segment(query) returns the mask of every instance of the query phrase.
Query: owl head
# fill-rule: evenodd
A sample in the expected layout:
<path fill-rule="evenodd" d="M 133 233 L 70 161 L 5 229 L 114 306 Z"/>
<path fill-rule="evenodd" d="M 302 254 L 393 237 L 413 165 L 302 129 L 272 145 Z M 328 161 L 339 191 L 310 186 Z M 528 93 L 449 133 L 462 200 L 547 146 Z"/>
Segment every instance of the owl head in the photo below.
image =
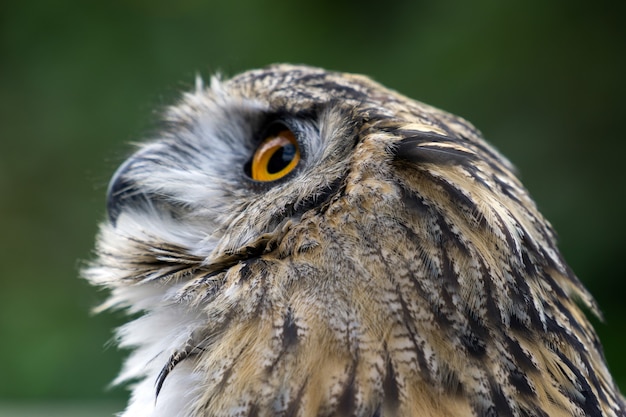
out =
<path fill-rule="evenodd" d="M 624 403 L 606 367 L 597 336 L 576 301 L 596 312 L 595 303 L 558 252 L 552 228 L 539 212 L 507 161 L 467 121 L 391 91 L 365 77 L 302 66 L 276 65 L 223 80 L 216 76 L 207 88 L 201 81 L 164 113 L 158 134 L 141 145 L 115 173 L 108 189 L 108 219 L 101 225 L 96 258 L 84 275 L 95 285 L 109 288 L 111 296 L 101 309 L 120 308 L 138 317 L 117 330 L 118 345 L 132 350 L 116 383 L 131 382 L 131 399 L 123 416 L 541 416 L 626 415 Z"/>

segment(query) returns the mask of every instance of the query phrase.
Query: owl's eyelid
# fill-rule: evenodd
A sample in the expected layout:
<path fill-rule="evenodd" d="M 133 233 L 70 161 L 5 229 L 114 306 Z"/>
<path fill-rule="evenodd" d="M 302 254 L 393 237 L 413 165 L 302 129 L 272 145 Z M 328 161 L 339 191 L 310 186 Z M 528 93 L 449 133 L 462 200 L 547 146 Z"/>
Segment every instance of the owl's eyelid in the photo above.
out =
<path fill-rule="evenodd" d="M 267 118 L 258 131 L 258 133 L 255 138 L 255 143 L 261 142 L 263 140 L 267 137 L 275 134 L 283 130 L 289 130 L 293 133 L 300 146 L 303 144 L 301 140 L 302 133 L 305 129 L 304 125 L 312 122 L 307 119 L 281 112 L 266 116 Z"/>
<path fill-rule="evenodd" d="M 266 124 L 265 124 L 264 128 L 260 130 L 260 134 L 257 136 L 256 141 L 260 142 L 269 136 L 275 135 L 277 133 L 283 130 L 288 130 L 293 131 L 290 125 L 286 123 L 283 119 L 276 119 L 278 120 L 273 120 Z M 294 136 L 296 133 L 294 131 Z"/>

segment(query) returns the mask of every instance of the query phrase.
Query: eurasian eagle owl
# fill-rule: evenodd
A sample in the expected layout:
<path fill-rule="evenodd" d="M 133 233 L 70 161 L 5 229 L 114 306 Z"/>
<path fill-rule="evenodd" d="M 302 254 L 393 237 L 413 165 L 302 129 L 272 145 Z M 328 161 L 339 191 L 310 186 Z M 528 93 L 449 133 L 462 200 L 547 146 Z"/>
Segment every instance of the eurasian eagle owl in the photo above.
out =
<path fill-rule="evenodd" d="M 117 171 L 108 189 L 108 220 L 102 225 L 97 244 L 97 258 L 84 274 L 93 284 L 111 289 L 111 296 L 103 308 L 121 308 L 140 316 L 118 330 L 119 345 L 133 350 L 116 382 L 133 381 L 131 399 L 123 416 L 302 416 L 414 417 L 465 416 L 626 416 L 626 405 L 605 364 L 599 340 L 577 302 L 597 313 L 594 301 L 564 261 L 556 246 L 554 230 L 539 212 L 508 161 L 482 139 L 481 134 L 467 121 L 389 90 L 365 77 L 300 66 L 279 65 L 244 73 L 229 80 L 212 79 L 209 88 L 200 83 L 165 113 L 162 132 L 139 148 Z"/>

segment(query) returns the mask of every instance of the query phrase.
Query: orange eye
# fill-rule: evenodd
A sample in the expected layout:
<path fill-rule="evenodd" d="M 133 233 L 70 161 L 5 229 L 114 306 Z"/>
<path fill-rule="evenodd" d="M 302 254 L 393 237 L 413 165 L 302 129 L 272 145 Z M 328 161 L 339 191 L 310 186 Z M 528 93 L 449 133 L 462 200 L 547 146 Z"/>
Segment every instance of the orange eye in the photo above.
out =
<path fill-rule="evenodd" d="M 300 153 L 295 135 L 289 130 L 282 130 L 273 135 L 268 137 L 263 140 L 253 155 L 251 166 L 251 178 L 258 181 L 273 181 L 282 178 L 294 169 L 297 165 L 300 159 Z"/>

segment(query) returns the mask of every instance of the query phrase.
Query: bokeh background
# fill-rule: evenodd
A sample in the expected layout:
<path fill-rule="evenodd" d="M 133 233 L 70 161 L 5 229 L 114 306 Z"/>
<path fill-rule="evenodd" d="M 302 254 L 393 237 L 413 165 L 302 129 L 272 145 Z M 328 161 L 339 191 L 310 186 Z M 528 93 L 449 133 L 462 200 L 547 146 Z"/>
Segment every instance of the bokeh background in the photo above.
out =
<path fill-rule="evenodd" d="M 113 327 L 123 322 L 120 315 L 90 316 L 89 310 L 105 297 L 78 278 L 79 266 L 90 258 L 97 222 L 104 217 L 104 196 L 108 179 L 130 150 L 128 143 L 141 139 L 152 128 L 157 109 L 174 101 L 181 91 L 192 86 L 196 73 L 208 76 L 218 70 L 227 75 L 276 62 L 301 63 L 366 74 L 407 95 L 466 117 L 482 130 L 487 138 L 518 166 L 524 182 L 560 235 L 560 247 L 575 271 L 595 295 L 605 314 L 605 324 L 595 320 L 610 366 L 622 390 L 626 390 L 626 278 L 624 274 L 626 165 L 625 119 L 626 77 L 625 2 L 617 1 L 411 1 L 206 1 L 186 0 L 170 2 L 140 0 L 96 2 L 74 0 L 7 2 L 0 4 L 0 359 L 0 415 L 107 415 L 123 405 L 125 390 L 105 388 L 120 366 L 122 354 L 107 344 Z"/>

